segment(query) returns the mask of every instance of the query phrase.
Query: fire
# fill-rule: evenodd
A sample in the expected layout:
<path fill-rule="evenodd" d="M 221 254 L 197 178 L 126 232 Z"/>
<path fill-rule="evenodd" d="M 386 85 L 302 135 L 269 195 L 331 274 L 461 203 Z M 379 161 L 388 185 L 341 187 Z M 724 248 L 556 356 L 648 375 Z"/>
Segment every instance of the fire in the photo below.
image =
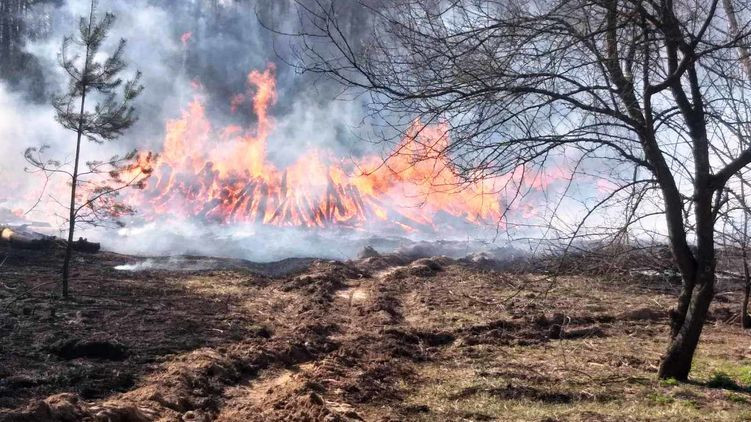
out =
<path fill-rule="evenodd" d="M 163 214 L 222 223 L 250 222 L 282 226 L 323 227 L 337 226 L 362 227 L 372 223 L 387 224 L 407 230 L 437 230 L 437 216 L 449 217 L 471 223 L 498 223 L 503 215 L 498 193 L 499 178 L 464 185 L 441 152 L 450 144 L 446 125 L 413 123 L 393 156 L 384 163 L 380 157 L 368 156 L 355 161 L 343 161 L 322 150 L 307 151 L 295 162 L 285 168 L 279 168 L 267 160 L 268 138 L 275 126 L 269 111 L 277 100 L 274 67 L 269 65 L 264 71 L 251 71 L 247 76 L 248 91 L 230 98 L 232 111 L 244 104 L 251 105 L 257 123 L 250 129 L 234 126 L 215 128 L 210 121 L 200 96 L 193 99 L 178 118 L 167 123 L 164 145 L 147 186 L 135 200 L 138 209 L 152 216 Z"/>

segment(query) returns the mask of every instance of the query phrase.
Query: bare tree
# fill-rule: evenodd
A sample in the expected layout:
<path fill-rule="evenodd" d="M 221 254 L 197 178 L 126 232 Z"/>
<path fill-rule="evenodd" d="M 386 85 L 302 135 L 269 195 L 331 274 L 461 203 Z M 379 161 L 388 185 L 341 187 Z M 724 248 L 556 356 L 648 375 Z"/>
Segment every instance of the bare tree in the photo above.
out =
<path fill-rule="evenodd" d="M 340 17 L 341 10 L 351 8 L 351 2 L 334 0 L 297 0 L 301 30 L 289 34 L 269 23 L 268 27 L 290 37 L 296 60 L 291 61 L 302 70 L 329 75 L 350 89 L 369 92 L 369 104 L 379 117 L 397 127 L 407 119 L 445 123 L 451 141 L 438 152 L 451 160 L 457 172 L 470 181 L 542 166 L 555 155 L 577 151 L 581 159 L 599 162 L 601 171 L 617 169 L 624 178 L 606 199 L 629 195 L 633 209 L 645 214 L 663 213 L 668 241 L 683 281 L 677 304 L 671 311 L 670 342 L 659 369 L 659 377 L 686 380 L 715 289 L 715 225 L 720 211 L 729 204 L 723 201 L 726 183 L 751 161 L 751 142 L 738 134 L 750 121 L 729 110 L 745 111 L 751 87 L 741 65 L 750 38 L 749 0 L 726 0 L 736 5 L 735 22 L 729 22 L 718 0 L 396 0 L 384 3 L 362 0 L 359 6 L 368 11 L 367 35 L 352 36 L 352 31 Z M 643 198 L 659 197 L 648 206 Z"/>
<path fill-rule="evenodd" d="M 96 16 L 97 1 L 92 0 L 89 16 L 80 18 L 78 37 L 65 37 L 60 54 L 60 63 L 69 78 L 67 93 L 52 98 L 57 121 L 65 128 L 76 133 L 75 153 L 72 164 L 44 158 L 47 147 L 26 149 L 25 157 L 33 168 L 46 174 L 63 174 L 70 178 L 70 199 L 67 208 L 68 237 L 62 272 L 62 296 L 68 298 L 68 286 L 75 228 L 77 223 L 96 224 L 106 218 L 125 214 L 132 211 L 128 206 L 117 201 L 118 192 L 130 186 L 140 187 L 150 172 L 151 156 L 140 156 L 133 152 L 122 157 L 115 156 L 103 161 L 90 161 L 86 163 L 88 170 L 80 170 L 81 146 L 83 137 L 95 143 L 115 140 L 137 120 L 132 102 L 143 89 L 139 84 L 140 73 L 131 81 L 123 82 L 118 75 L 127 67 L 122 57 L 126 41 L 121 39 L 111 56 L 104 57 L 100 50 L 115 19 L 114 15 L 107 13 L 99 20 Z M 87 107 L 87 103 L 92 97 L 99 102 L 93 107 Z M 80 48 L 83 52 L 71 54 L 71 45 Z M 122 92 L 119 97 L 115 91 L 122 87 Z"/>

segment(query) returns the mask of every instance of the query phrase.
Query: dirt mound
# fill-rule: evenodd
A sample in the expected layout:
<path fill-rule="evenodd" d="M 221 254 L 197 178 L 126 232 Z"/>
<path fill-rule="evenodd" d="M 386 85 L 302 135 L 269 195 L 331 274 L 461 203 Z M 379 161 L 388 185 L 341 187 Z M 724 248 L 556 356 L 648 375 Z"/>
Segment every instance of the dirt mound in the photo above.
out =
<path fill-rule="evenodd" d="M 51 396 L 44 400 L 34 401 L 21 411 L 5 413 L 0 413 L 0 422 L 71 422 L 85 420 L 108 422 L 146 422 L 153 419 L 148 411 L 131 405 L 118 406 L 105 404 L 96 406 L 87 403 L 80 399 L 76 394 L 63 393 Z"/>
<path fill-rule="evenodd" d="M 436 348 L 451 344 L 456 338 L 453 334 L 446 332 L 426 332 L 414 330 L 406 330 L 394 327 L 390 327 L 382 330 L 381 335 L 384 337 L 381 343 L 384 353 L 396 357 L 406 358 L 411 360 L 418 361 L 428 360 Z"/>
<path fill-rule="evenodd" d="M 317 303 L 331 302 L 336 291 L 344 288 L 346 279 L 362 279 L 370 275 L 365 271 L 344 263 L 336 261 L 315 261 L 305 272 L 284 283 L 282 287 L 283 291 L 302 291 L 314 299 Z"/>
<path fill-rule="evenodd" d="M 470 326 L 456 332 L 456 336 L 461 338 L 461 344 L 465 345 L 488 344 L 528 345 L 542 343 L 552 340 L 573 339 L 595 337 L 603 337 L 608 335 L 600 323 L 614 321 L 613 317 L 608 315 L 600 316 L 567 316 L 561 313 L 555 313 L 550 316 L 540 314 L 536 316 L 528 315 L 524 318 L 519 320 L 500 319 L 486 323 Z"/>
<path fill-rule="evenodd" d="M 276 276 L 260 276 L 241 261 L 231 267 L 198 271 L 114 271 L 113 267 L 138 260 L 104 252 L 76 260 L 75 300 L 51 301 L 54 283 L 0 310 L 0 350 L 7 351 L 0 372 L 0 421 L 209 421 L 506 420 L 508 409 L 519 409 L 537 420 L 565 411 L 575 419 L 593 406 L 592 401 L 614 397 L 630 410 L 650 403 L 650 393 L 672 394 L 663 384 L 634 382 L 653 375 L 655 358 L 662 352 L 668 321 L 660 305 L 675 299 L 647 285 L 621 284 L 608 280 L 560 276 L 555 283 L 541 277 L 496 272 L 474 261 L 386 254 L 345 262 L 323 260 L 287 262 Z M 3 301 L 40 283 L 57 279 L 60 258 L 26 252 L 11 256 L 5 263 L 0 295 Z M 710 324 L 705 329 L 724 350 L 706 349 L 707 356 L 747 356 L 747 336 L 734 321 L 734 326 Z M 708 412 L 715 402 L 737 414 L 741 405 L 711 391 L 699 411 Z M 719 321 L 727 321 L 739 302 L 737 294 L 712 310 Z M 696 420 L 696 412 L 687 406 L 677 406 L 681 420 Z M 605 412 L 620 412 L 620 406 L 603 406 Z"/>
<path fill-rule="evenodd" d="M 718 305 L 711 308 L 707 316 L 707 320 L 711 322 L 718 322 L 729 323 L 739 317 L 740 317 L 740 312 L 733 307 Z"/>
<path fill-rule="evenodd" d="M 451 259 L 444 257 L 432 257 L 430 258 L 422 258 L 415 261 L 410 264 L 410 267 L 415 268 L 426 268 L 431 271 L 433 275 L 438 272 L 443 271 L 445 266 L 451 263 Z"/>
<path fill-rule="evenodd" d="M 378 288 L 378 294 L 372 297 L 370 301 L 364 305 L 363 313 L 371 316 L 382 325 L 389 325 L 398 323 L 404 319 L 400 309 L 401 305 L 395 293 L 387 288 Z M 388 283 L 390 281 L 383 279 L 384 283 Z"/>
<path fill-rule="evenodd" d="M 224 408 L 216 421 L 279 421 L 298 420 L 321 421 L 359 421 L 363 419 L 349 406 L 324 399 L 321 395 L 326 392 L 326 388 L 310 379 L 309 375 L 303 371 L 295 372 L 285 370 L 280 373 L 258 381 L 253 384 L 249 390 L 240 390 L 230 393 L 232 400 L 232 405 Z"/>
<path fill-rule="evenodd" d="M 354 265 L 358 268 L 360 268 L 365 271 L 372 272 L 381 271 L 392 267 L 405 265 L 414 260 L 414 258 L 397 254 L 385 254 L 381 255 L 368 257 L 354 261 Z"/>
<path fill-rule="evenodd" d="M 565 327 L 567 326 L 552 325 L 548 331 L 548 339 L 575 339 L 582 338 L 603 337 L 606 335 L 604 330 L 598 326 L 592 326 L 575 328 Z"/>
<path fill-rule="evenodd" d="M 391 268 L 385 271 L 382 275 L 385 280 L 393 281 L 413 277 L 422 278 L 431 277 L 435 275 L 439 272 L 443 271 L 445 263 L 449 260 L 446 258 L 435 257 L 431 258 L 421 258 L 414 261 L 408 265 Z"/>
<path fill-rule="evenodd" d="M 163 370 L 150 377 L 142 387 L 122 395 L 118 400 L 124 403 L 138 403 L 145 407 L 154 409 L 159 415 L 190 420 L 202 420 L 203 416 L 213 419 L 219 412 L 222 406 L 222 397 L 226 388 L 239 382 L 243 379 L 255 376 L 260 371 L 275 365 L 294 365 L 313 359 L 317 354 L 329 352 L 337 346 L 325 340 L 323 333 L 330 331 L 331 327 L 313 326 L 304 326 L 299 328 L 296 336 L 260 347 L 248 344 L 239 344 L 221 353 L 211 349 L 199 350 L 165 366 Z"/>

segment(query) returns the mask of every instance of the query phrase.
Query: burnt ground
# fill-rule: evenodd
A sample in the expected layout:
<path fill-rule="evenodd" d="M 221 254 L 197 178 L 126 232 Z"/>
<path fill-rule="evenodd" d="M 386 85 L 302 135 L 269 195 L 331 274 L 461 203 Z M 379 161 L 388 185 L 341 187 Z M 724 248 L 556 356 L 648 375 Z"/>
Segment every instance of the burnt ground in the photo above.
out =
<path fill-rule="evenodd" d="M 740 288 L 722 283 L 688 384 L 655 380 L 655 371 L 667 337 L 667 310 L 675 301 L 676 287 L 660 280 L 620 280 L 601 277 L 564 277 L 553 280 L 540 275 L 493 272 L 488 265 L 437 258 L 413 260 L 398 256 L 373 257 L 358 261 L 289 260 L 271 265 L 192 257 L 175 260 L 154 260 L 103 253 L 76 257 L 71 301 L 57 299 L 55 282 L 61 257 L 39 252 L 12 252 L 0 269 L 0 421 L 212 421 L 352 421 L 523 420 L 528 421 L 751 420 L 751 342 L 737 322 Z M 133 265 L 140 271 L 117 271 L 119 265 Z"/>

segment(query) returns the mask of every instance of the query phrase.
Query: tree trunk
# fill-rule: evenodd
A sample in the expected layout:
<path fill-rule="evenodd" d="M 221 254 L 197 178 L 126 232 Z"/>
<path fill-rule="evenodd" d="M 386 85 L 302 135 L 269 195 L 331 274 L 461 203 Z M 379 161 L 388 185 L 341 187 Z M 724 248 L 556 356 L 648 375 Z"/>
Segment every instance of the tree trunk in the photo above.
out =
<path fill-rule="evenodd" d="M 748 312 L 749 299 L 751 295 L 751 277 L 749 277 L 748 270 L 746 270 L 745 283 L 744 296 L 741 313 L 741 320 L 742 328 L 747 329 L 751 328 L 751 316 Z"/>
<path fill-rule="evenodd" d="M 70 263 L 72 258 L 76 213 L 76 191 L 78 178 L 78 174 L 83 118 L 85 99 L 85 87 L 82 94 L 81 107 L 81 117 L 77 137 L 76 150 L 74 162 L 74 169 L 72 179 L 69 220 L 69 227 L 64 260 L 62 271 L 62 296 L 67 299 L 69 295 L 69 283 Z"/>
<path fill-rule="evenodd" d="M 751 328 L 751 316 L 749 316 L 748 311 L 749 299 L 751 295 L 751 274 L 749 268 L 747 249 L 746 247 L 747 239 L 744 239 L 743 250 L 744 280 L 744 296 L 741 311 L 741 322 L 742 328 L 746 329 Z M 748 217 L 748 211 L 745 211 L 745 220 L 747 223 Z M 747 233 L 747 226 L 746 228 L 744 233 Z"/>
<path fill-rule="evenodd" d="M 72 258 L 73 248 L 73 240 L 75 228 L 75 222 L 77 214 L 76 205 L 76 195 L 78 175 L 81 141 L 83 133 L 83 127 L 87 89 L 86 80 L 82 82 L 80 113 L 79 116 L 79 123 L 77 133 L 76 149 L 72 179 L 70 205 L 68 238 L 62 271 L 62 296 L 67 299 L 69 295 L 69 283 L 70 263 Z M 90 58 L 89 55 L 90 49 L 87 43 L 83 70 L 81 74 L 85 80 L 89 72 L 88 67 Z M 94 6 L 93 1 L 90 12 L 89 28 L 90 33 L 93 20 Z"/>
<path fill-rule="evenodd" d="M 696 247 L 694 272 L 683 272 L 683 286 L 677 309 L 672 316 L 671 337 L 667 352 L 663 357 L 658 374 L 659 378 L 672 378 L 683 381 L 687 380 L 692 364 L 693 357 L 700 338 L 709 308 L 714 296 L 715 274 L 714 216 L 712 210 L 712 199 L 714 191 L 710 188 L 709 177 L 709 165 L 706 133 L 703 127 L 690 128 L 694 139 L 694 154 L 696 161 L 696 178 L 694 184 L 694 213 L 696 220 Z"/>
<path fill-rule="evenodd" d="M 667 352 L 663 357 L 658 374 L 659 378 L 665 379 L 672 378 L 683 381 L 687 380 L 691 367 L 694 354 L 705 322 L 709 307 L 714 295 L 714 271 L 707 271 L 700 275 L 702 280 L 698 283 L 691 297 L 689 306 L 682 324 L 676 335 L 672 337 Z"/>

